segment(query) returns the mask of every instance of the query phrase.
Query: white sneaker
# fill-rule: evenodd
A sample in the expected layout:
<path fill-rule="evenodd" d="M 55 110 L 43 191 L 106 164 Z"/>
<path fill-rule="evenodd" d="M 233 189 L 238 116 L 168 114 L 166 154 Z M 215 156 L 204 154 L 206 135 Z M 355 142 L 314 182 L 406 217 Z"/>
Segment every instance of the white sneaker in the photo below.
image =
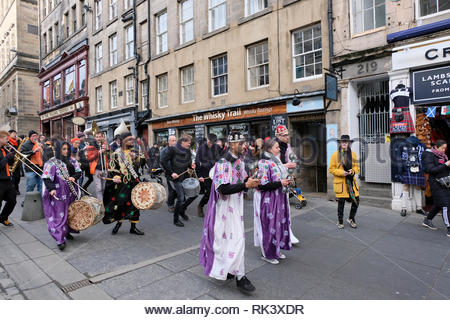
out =
<path fill-rule="evenodd" d="M 290 236 L 291 244 L 298 244 L 300 242 L 299 239 L 296 238 L 292 232 L 291 230 Z"/>
<path fill-rule="evenodd" d="M 286 259 L 286 256 L 284 254 L 280 254 L 279 260 L 280 259 Z"/>
<path fill-rule="evenodd" d="M 274 264 L 279 264 L 279 261 L 276 259 L 269 259 L 263 256 L 262 255 L 261 259 L 267 262 L 276 265 Z"/>

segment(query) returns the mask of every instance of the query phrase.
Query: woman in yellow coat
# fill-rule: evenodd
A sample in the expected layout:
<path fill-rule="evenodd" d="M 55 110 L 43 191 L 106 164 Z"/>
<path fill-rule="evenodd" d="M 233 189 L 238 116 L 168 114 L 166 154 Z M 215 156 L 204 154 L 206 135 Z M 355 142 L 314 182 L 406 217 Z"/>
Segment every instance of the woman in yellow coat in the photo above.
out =
<path fill-rule="evenodd" d="M 357 210 L 359 203 L 359 188 L 356 181 L 355 176 L 360 170 L 359 163 L 355 153 L 351 151 L 350 144 L 353 142 L 348 135 L 342 135 L 338 142 L 340 145 L 338 150 L 331 156 L 329 171 L 334 177 L 334 190 L 338 203 L 338 229 L 344 229 L 343 218 L 343 213 L 346 200 L 347 201 L 352 203 L 348 222 L 353 229 L 357 227 L 355 220 Z"/>

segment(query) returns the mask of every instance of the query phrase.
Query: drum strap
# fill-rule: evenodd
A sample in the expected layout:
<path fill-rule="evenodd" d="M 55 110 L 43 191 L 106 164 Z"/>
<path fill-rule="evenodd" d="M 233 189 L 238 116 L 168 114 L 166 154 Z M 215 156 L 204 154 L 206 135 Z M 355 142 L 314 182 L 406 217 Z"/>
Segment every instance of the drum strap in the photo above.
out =
<path fill-rule="evenodd" d="M 77 200 L 79 196 L 74 187 L 72 183 L 69 179 L 70 176 L 69 175 L 67 168 L 62 166 L 58 163 L 58 160 L 54 160 L 53 162 L 62 174 L 64 179 L 66 180 L 66 184 L 67 183 L 72 194 L 76 196 Z"/>
<path fill-rule="evenodd" d="M 120 148 L 119 152 L 118 152 L 122 160 L 127 168 L 127 169 L 131 175 L 132 175 L 134 179 L 139 180 L 139 176 L 138 175 L 131 164 L 130 163 L 121 149 Z"/>

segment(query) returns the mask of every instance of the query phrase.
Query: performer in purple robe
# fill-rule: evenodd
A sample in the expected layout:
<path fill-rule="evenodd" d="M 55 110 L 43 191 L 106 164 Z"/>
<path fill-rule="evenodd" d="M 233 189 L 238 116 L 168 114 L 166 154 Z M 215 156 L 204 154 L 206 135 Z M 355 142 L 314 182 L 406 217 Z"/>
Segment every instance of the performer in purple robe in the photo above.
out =
<path fill-rule="evenodd" d="M 221 280 L 236 278 L 237 288 L 246 293 L 254 291 L 254 287 L 245 275 L 244 259 L 245 243 L 245 234 L 243 214 L 243 192 L 249 188 L 256 188 L 260 183 L 259 179 L 248 178 L 245 169 L 245 164 L 241 157 L 247 146 L 243 135 L 237 132 L 232 132 L 229 137 L 230 150 L 215 164 L 210 197 L 204 222 L 203 232 L 200 250 L 200 264 L 205 267 L 205 275 Z"/>
<path fill-rule="evenodd" d="M 82 173 L 77 161 L 70 156 L 71 146 L 66 142 L 57 142 L 55 148 L 55 156 L 47 161 L 44 165 L 43 173 L 42 177 L 44 184 L 42 199 L 44 212 L 48 225 L 48 229 L 52 237 L 56 240 L 58 247 L 62 252 L 66 245 L 66 239 L 74 239 L 68 232 L 72 232 L 67 224 L 68 208 L 71 203 L 76 200 L 79 194 L 79 188 L 73 183 L 80 178 Z"/>
<path fill-rule="evenodd" d="M 254 195 L 254 246 L 261 246 L 262 259 L 270 263 L 275 264 L 279 263 L 278 259 L 284 259 L 287 257 L 279 250 L 290 250 L 292 247 L 290 237 L 290 219 L 288 194 L 283 191 L 283 187 L 289 186 L 292 181 L 287 178 L 288 174 L 287 170 L 279 158 L 280 154 L 280 148 L 277 140 L 267 139 L 264 144 L 264 152 L 258 164 L 258 175 L 261 179 L 261 184 L 256 191 Z"/>

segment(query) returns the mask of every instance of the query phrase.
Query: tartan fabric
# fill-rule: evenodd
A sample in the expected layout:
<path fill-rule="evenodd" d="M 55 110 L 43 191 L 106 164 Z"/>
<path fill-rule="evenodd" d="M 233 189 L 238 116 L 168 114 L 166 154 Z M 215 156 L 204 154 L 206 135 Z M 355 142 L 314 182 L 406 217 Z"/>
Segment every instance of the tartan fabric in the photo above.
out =
<path fill-rule="evenodd" d="M 413 173 L 409 171 L 404 171 L 400 178 L 402 183 L 405 184 L 410 185 L 421 186 L 425 186 L 426 184 L 426 182 L 424 174 L 420 173 Z"/>
<path fill-rule="evenodd" d="M 415 130 L 413 122 L 409 111 L 409 107 L 407 108 L 402 107 L 403 120 L 400 122 L 395 121 L 395 117 L 392 117 L 391 122 L 390 129 L 390 133 L 415 133 Z"/>

